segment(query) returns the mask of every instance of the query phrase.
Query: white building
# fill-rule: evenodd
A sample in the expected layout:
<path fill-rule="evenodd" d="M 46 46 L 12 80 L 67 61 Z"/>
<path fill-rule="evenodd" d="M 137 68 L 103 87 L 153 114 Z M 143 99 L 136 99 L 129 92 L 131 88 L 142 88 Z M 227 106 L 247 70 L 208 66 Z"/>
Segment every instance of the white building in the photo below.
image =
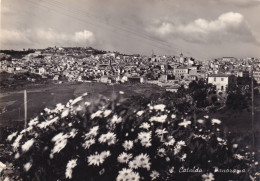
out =
<path fill-rule="evenodd" d="M 39 69 L 39 74 L 42 75 L 46 73 L 46 72 L 45 68 L 41 67 Z"/>
<path fill-rule="evenodd" d="M 213 74 L 208 76 L 208 83 L 210 83 L 216 86 L 217 93 L 218 92 L 226 92 L 229 85 L 234 84 L 236 84 L 236 77 L 231 75 L 219 74 Z"/>
<path fill-rule="evenodd" d="M 260 81 L 260 71 L 253 71 L 253 76 L 255 80 L 256 80 L 259 85 Z"/>
<path fill-rule="evenodd" d="M 174 73 L 175 79 L 179 80 L 180 79 L 184 79 L 188 76 L 189 70 L 188 68 L 184 66 L 180 66 L 180 67 L 174 69 Z"/>

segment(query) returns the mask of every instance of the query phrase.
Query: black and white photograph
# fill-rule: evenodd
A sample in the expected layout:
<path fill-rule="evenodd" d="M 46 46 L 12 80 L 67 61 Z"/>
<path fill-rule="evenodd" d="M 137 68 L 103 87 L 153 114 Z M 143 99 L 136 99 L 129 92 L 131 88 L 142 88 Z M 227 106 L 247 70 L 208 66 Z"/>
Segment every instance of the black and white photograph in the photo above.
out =
<path fill-rule="evenodd" d="M 260 15 L 260 0 L 0 0 L 0 181 L 260 181 Z"/>

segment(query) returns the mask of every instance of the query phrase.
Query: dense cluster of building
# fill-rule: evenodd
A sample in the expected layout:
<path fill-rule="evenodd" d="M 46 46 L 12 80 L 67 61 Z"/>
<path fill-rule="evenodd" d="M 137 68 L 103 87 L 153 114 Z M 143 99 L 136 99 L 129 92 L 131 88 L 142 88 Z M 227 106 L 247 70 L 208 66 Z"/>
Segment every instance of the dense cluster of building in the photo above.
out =
<path fill-rule="evenodd" d="M 253 76 L 256 81 L 260 84 L 260 59 L 253 58 L 239 59 L 231 57 L 226 57 L 204 61 L 198 61 L 191 57 L 185 57 L 182 53 L 178 56 L 163 56 L 153 55 L 149 56 L 133 55 L 127 55 L 116 52 L 110 52 L 98 51 L 92 48 L 58 48 L 54 47 L 41 50 L 37 50 L 33 53 L 27 54 L 20 59 L 12 58 L 3 58 L 0 62 L 0 71 L 16 74 L 28 72 L 40 75 L 44 79 L 50 79 L 62 83 L 62 81 L 77 81 L 82 82 L 89 81 L 93 81 L 111 84 L 112 83 L 123 83 L 127 82 L 134 83 L 150 83 L 165 87 L 169 91 L 176 91 L 182 85 L 187 86 L 191 81 L 195 80 L 204 79 L 216 86 L 217 90 L 225 92 L 228 85 L 236 82 L 236 77 L 249 77 Z M 8 55 L 1 53 L 0 58 Z"/>

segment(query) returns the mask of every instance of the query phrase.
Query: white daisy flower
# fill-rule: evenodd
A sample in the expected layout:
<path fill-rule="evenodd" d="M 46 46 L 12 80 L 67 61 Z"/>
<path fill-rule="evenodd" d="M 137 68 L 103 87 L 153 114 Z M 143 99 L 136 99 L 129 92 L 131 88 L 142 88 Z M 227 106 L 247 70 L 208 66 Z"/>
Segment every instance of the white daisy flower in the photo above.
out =
<path fill-rule="evenodd" d="M 44 128 L 48 128 L 46 127 L 50 126 L 55 123 L 59 120 L 59 117 L 56 117 L 52 119 L 51 117 L 51 120 L 49 120 L 42 122 L 39 124 L 37 126 L 42 129 Z"/>
<path fill-rule="evenodd" d="M 149 121 L 153 122 L 164 123 L 166 121 L 167 115 L 163 115 L 159 116 L 155 116 L 151 117 Z"/>
<path fill-rule="evenodd" d="M 79 112 L 83 110 L 83 108 L 80 104 L 76 109 L 77 112 Z"/>
<path fill-rule="evenodd" d="M 152 181 L 153 180 L 154 180 L 158 178 L 160 174 L 158 173 L 160 172 L 158 172 L 154 170 L 153 170 L 150 175 Z"/>
<path fill-rule="evenodd" d="M 91 128 L 89 132 L 85 134 L 85 137 L 86 139 L 97 136 L 99 128 L 99 126 L 93 126 L 95 127 Z"/>
<path fill-rule="evenodd" d="M 186 146 L 185 141 L 178 141 L 177 144 L 178 145 L 182 146 Z"/>
<path fill-rule="evenodd" d="M 217 124 L 221 124 L 221 121 L 218 119 L 212 119 L 211 121 L 212 125 Z"/>
<path fill-rule="evenodd" d="M 166 106 L 163 104 L 159 104 L 157 105 L 156 105 L 152 108 L 154 109 L 158 111 L 158 110 L 163 111 L 164 111 L 164 110 Z"/>
<path fill-rule="evenodd" d="M 103 114 L 105 118 L 106 117 L 109 116 L 112 112 L 112 110 L 105 110 Z"/>
<path fill-rule="evenodd" d="M 78 131 L 77 129 L 73 128 L 68 134 L 69 139 L 70 138 L 73 138 L 77 135 Z"/>
<path fill-rule="evenodd" d="M 131 169 L 123 168 L 123 169 L 119 171 L 119 174 L 117 178 L 117 181 L 125 180 L 125 178 L 129 176 L 132 171 L 133 173 L 133 170 Z"/>
<path fill-rule="evenodd" d="M 59 102 L 56 106 L 55 111 L 58 112 L 62 111 L 65 107 L 65 106 L 60 103 Z"/>
<path fill-rule="evenodd" d="M 129 140 L 125 140 L 122 146 L 123 146 L 126 151 L 131 150 L 133 147 L 133 141 Z"/>
<path fill-rule="evenodd" d="M 86 102 L 84 103 L 86 107 L 91 105 L 91 103 L 90 102 Z"/>
<path fill-rule="evenodd" d="M 170 137 L 168 142 L 163 143 L 167 146 L 173 146 L 175 142 L 175 139 L 171 137 Z"/>
<path fill-rule="evenodd" d="M 177 125 L 181 126 L 185 127 L 185 128 L 192 123 L 190 122 L 192 121 L 186 121 L 184 118 L 183 122 L 182 122 Z"/>
<path fill-rule="evenodd" d="M 129 169 L 123 168 L 120 172 L 119 170 L 119 175 L 117 176 L 116 181 L 131 181 L 129 180 L 134 181 L 138 181 L 140 180 L 140 176 L 139 173 L 135 172 L 131 169 Z"/>
<path fill-rule="evenodd" d="M 166 154 L 166 152 L 164 148 L 159 148 L 157 151 L 157 155 L 161 157 L 164 157 Z"/>
<path fill-rule="evenodd" d="M 238 144 L 233 144 L 232 146 L 233 148 L 237 148 L 238 146 Z"/>
<path fill-rule="evenodd" d="M 202 177 L 203 181 L 214 181 L 215 179 L 214 180 L 214 175 L 211 173 L 207 173 L 209 174 L 203 174 Z"/>
<path fill-rule="evenodd" d="M 134 160 L 135 161 L 138 163 L 139 167 L 141 167 L 146 168 L 149 172 L 151 164 L 149 161 L 150 159 L 149 155 L 141 153 L 141 154 L 135 157 Z"/>
<path fill-rule="evenodd" d="M 20 132 L 20 134 L 23 134 L 27 132 L 30 132 L 33 128 L 34 127 L 30 126 Z"/>
<path fill-rule="evenodd" d="M 150 131 L 148 132 L 142 132 L 138 133 L 138 139 L 142 141 L 143 140 L 150 140 L 151 138 L 151 136 L 152 132 Z"/>
<path fill-rule="evenodd" d="M 88 156 L 88 165 L 92 165 L 97 166 L 101 165 L 104 161 L 104 157 L 99 154 L 96 154 Z"/>
<path fill-rule="evenodd" d="M 172 167 L 169 169 L 169 173 L 172 173 L 170 174 L 174 173 L 174 167 Z"/>
<path fill-rule="evenodd" d="M 140 141 L 142 145 L 142 146 L 146 147 L 150 147 L 152 145 L 151 142 L 151 136 L 152 132 L 151 131 L 149 132 L 142 132 L 138 133 L 138 138 Z"/>
<path fill-rule="evenodd" d="M 65 174 L 66 178 L 71 179 L 72 177 L 72 171 L 74 170 L 71 170 L 77 166 L 77 159 L 73 159 L 71 160 L 67 163 L 66 170 Z"/>
<path fill-rule="evenodd" d="M 20 155 L 18 151 L 15 155 L 15 159 L 21 158 L 20 157 Z"/>
<path fill-rule="evenodd" d="M 98 140 L 100 143 L 107 143 L 109 145 L 115 144 L 116 142 L 116 136 L 113 132 L 109 132 L 105 134 L 103 134 L 101 135 Z"/>
<path fill-rule="evenodd" d="M 183 154 L 181 158 L 180 159 L 181 162 L 184 162 L 187 157 L 187 154 Z"/>
<path fill-rule="evenodd" d="M 85 149 L 89 149 L 91 145 L 95 144 L 95 139 L 91 138 L 91 139 L 84 141 L 86 142 L 82 144 L 84 145 L 82 145 Z"/>
<path fill-rule="evenodd" d="M 227 141 L 221 138 L 217 137 L 217 141 L 218 141 L 220 145 L 227 145 Z"/>
<path fill-rule="evenodd" d="M 167 132 L 165 128 L 162 129 L 156 129 L 155 133 L 159 136 L 163 136 L 161 135 L 168 133 L 168 130 Z"/>
<path fill-rule="evenodd" d="M 28 163 L 24 164 L 24 169 L 26 172 L 29 171 L 32 165 L 30 162 L 26 162 Z"/>
<path fill-rule="evenodd" d="M 7 137 L 7 141 L 10 141 L 8 142 L 12 141 L 12 140 L 16 135 L 17 137 L 18 131 L 17 131 L 11 134 Z"/>
<path fill-rule="evenodd" d="M 83 93 L 82 96 L 84 97 L 88 95 L 87 91 L 86 93 Z"/>
<path fill-rule="evenodd" d="M 20 134 L 20 136 L 19 134 L 12 145 L 14 151 L 16 151 L 20 145 L 19 145 L 21 138 L 22 140 L 23 135 Z"/>
<path fill-rule="evenodd" d="M 61 117 L 62 118 L 64 118 L 68 116 L 69 114 L 69 109 L 66 109 L 62 112 Z"/>
<path fill-rule="evenodd" d="M 98 111 L 92 114 L 91 113 L 90 119 L 93 119 L 97 117 L 101 117 L 103 112 L 104 111 L 99 110 Z"/>
<path fill-rule="evenodd" d="M 100 155 L 105 158 L 109 157 L 110 155 L 111 157 L 111 153 L 108 149 L 107 151 L 100 152 L 102 153 Z"/>
<path fill-rule="evenodd" d="M 112 119 L 110 121 L 112 122 L 110 123 L 117 124 L 122 122 L 122 118 L 117 116 L 118 115 L 113 115 Z"/>
<path fill-rule="evenodd" d="M 240 160 L 244 159 L 244 156 L 243 156 L 239 154 L 234 154 L 234 158 Z"/>
<path fill-rule="evenodd" d="M 117 159 L 119 163 L 128 163 L 131 158 L 133 157 L 132 154 L 128 154 L 125 152 L 124 152 L 120 154 Z"/>
<path fill-rule="evenodd" d="M 73 105 L 77 103 L 82 100 L 84 99 L 82 98 L 84 97 L 80 96 L 78 97 L 71 102 L 71 105 Z"/>
<path fill-rule="evenodd" d="M 31 147 L 34 143 L 35 141 L 33 138 L 25 142 L 22 146 L 23 147 L 21 147 L 23 152 L 27 152 Z"/>
<path fill-rule="evenodd" d="M 51 151 L 51 156 L 56 153 L 58 153 L 67 145 L 67 141 L 68 135 L 61 133 L 58 134 L 52 138 L 52 142 L 55 142 L 53 149 Z"/>
<path fill-rule="evenodd" d="M 30 127 L 37 125 L 39 123 L 38 118 L 39 117 L 35 117 L 35 118 L 31 120 L 28 124 L 29 128 Z"/>
<path fill-rule="evenodd" d="M 144 112 L 145 111 L 139 111 L 135 114 L 137 114 L 137 116 L 142 116 Z"/>
<path fill-rule="evenodd" d="M 150 128 L 150 124 L 146 122 L 142 123 L 139 127 L 140 128 L 148 130 Z"/>
<path fill-rule="evenodd" d="M 151 141 L 152 140 L 143 140 L 145 141 L 141 141 L 142 146 L 143 146 L 147 148 L 151 146 L 152 146 Z"/>
<path fill-rule="evenodd" d="M 175 146 L 174 149 L 174 155 L 177 155 L 181 150 L 183 146 L 187 146 L 186 145 L 184 141 L 178 141 Z"/>
<path fill-rule="evenodd" d="M 128 178 L 130 178 L 126 180 L 130 180 L 131 179 L 133 181 L 139 181 L 140 180 L 140 176 L 138 172 L 131 172 Z"/>
<path fill-rule="evenodd" d="M 133 159 L 135 160 L 130 161 L 128 165 L 131 169 L 139 169 L 137 168 L 141 167 L 141 162 L 140 164 L 139 160 Z"/>
<path fill-rule="evenodd" d="M 172 114 L 171 117 L 173 119 L 177 118 L 176 117 L 176 114 Z"/>
<path fill-rule="evenodd" d="M 201 124 L 204 124 L 204 120 L 202 119 L 198 119 L 197 122 Z"/>
<path fill-rule="evenodd" d="M 0 161 L 0 172 L 1 176 L 3 172 L 6 168 L 6 165 Z"/>

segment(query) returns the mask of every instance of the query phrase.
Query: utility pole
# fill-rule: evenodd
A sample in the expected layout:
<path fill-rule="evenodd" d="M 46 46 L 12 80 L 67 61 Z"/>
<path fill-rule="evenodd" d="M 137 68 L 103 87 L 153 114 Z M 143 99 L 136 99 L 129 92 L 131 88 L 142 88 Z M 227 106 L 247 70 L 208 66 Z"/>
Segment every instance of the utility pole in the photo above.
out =
<path fill-rule="evenodd" d="M 113 95 L 114 93 L 114 83 L 113 85 Z"/>
<path fill-rule="evenodd" d="M 18 108 L 19 112 L 19 122 L 20 120 L 20 107 Z"/>
<path fill-rule="evenodd" d="M 252 64 L 251 71 L 251 92 L 252 96 L 251 94 L 252 98 L 252 124 L 251 122 L 252 126 L 252 144 L 254 148 L 255 145 L 255 138 L 254 131 L 255 133 L 254 128 L 254 85 L 253 70 L 253 66 Z"/>
<path fill-rule="evenodd" d="M 27 93 L 25 89 L 24 92 L 24 112 L 25 110 L 24 115 L 24 128 L 28 127 L 27 126 Z"/>

